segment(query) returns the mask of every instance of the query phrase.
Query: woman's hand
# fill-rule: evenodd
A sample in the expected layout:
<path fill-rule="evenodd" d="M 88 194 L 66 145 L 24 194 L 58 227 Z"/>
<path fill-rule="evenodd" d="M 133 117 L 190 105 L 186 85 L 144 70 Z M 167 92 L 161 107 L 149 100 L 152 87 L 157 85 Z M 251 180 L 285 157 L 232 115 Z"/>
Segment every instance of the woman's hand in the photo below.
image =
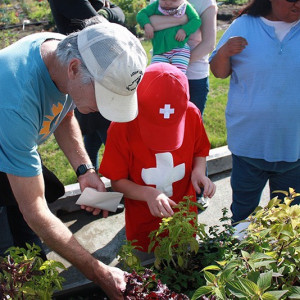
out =
<path fill-rule="evenodd" d="M 148 24 L 145 24 L 144 29 L 145 33 L 145 37 L 148 39 L 152 39 L 154 36 L 154 30 L 151 24 L 150 23 L 146 23 Z"/>
<path fill-rule="evenodd" d="M 241 53 L 245 48 L 248 44 L 246 39 L 245 38 L 236 36 L 237 37 L 232 37 L 228 39 L 228 40 L 219 50 L 220 55 L 224 56 L 224 57 L 228 58 L 234 55 Z"/>
<path fill-rule="evenodd" d="M 210 67 L 211 71 L 216 78 L 226 78 L 230 75 L 232 71 L 231 66 L 231 62 L 230 58 L 233 56 L 242 52 L 248 44 L 247 40 L 242 37 L 236 36 L 228 39 L 228 41 L 222 46 L 220 48 L 210 62 Z"/>

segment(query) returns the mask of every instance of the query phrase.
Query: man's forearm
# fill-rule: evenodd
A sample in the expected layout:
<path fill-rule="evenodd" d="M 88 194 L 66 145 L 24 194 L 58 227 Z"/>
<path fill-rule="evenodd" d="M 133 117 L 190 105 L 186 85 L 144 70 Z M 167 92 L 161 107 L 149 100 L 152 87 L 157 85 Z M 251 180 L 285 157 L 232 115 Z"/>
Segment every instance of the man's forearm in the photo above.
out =
<path fill-rule="evenodd" d="M 93 269 L 92 267 L 93 259 L 89 253 L 80 245 L 70 231 L 57 217 L 52 214 L 47 205 L 44 195 L 44 186 L 42 174 L 32 177 L 21 177 L 8 174 L 9 181 L 20 209 L 26 222 L 37 235 L 52 249 L 70 262 L 75 266 L 89 278 L 93 280 Z"/>
<path fill-rule="evenodd" d="M 60 147 L 68 159 L 72 166 L 75 171 L 78 166 L 82 164 L 91 163 L 90 159 L 85 149 L 81 132 L 79 125 L 74 115 L 67 115 L 56 130 L 54 134 L 57 142 Z"/>

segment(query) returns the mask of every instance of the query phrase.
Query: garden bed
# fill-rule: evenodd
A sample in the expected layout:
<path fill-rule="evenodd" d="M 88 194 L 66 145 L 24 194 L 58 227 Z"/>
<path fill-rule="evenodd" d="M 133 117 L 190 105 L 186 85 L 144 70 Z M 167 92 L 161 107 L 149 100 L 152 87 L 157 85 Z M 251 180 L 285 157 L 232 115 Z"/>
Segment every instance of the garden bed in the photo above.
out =
<path fill-rule="evenodd" d="M 108 299 L 106 295 L 101 289 L 101 288 L 92 282 L 71 288 L 65 289 L 64 290 L 56 292 L 53 296 L 53 300 L 106 300 Z"/>

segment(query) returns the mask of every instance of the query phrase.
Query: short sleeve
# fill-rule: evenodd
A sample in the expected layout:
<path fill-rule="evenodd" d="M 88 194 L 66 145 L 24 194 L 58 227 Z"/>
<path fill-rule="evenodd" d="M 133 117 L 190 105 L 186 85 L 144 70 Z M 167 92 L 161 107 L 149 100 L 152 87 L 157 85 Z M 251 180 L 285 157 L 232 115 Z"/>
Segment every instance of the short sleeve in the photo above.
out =
<path fill-rule="evenodd" d="M 37 149 L 36 138 L 38 135 L 37 128 L 30 121 L 13 110 L 8 110 L 4 109 L 0 111 L 0 171 L 18 176 L 22 176 L 29 177 L 38 175 L 42 172 L 41 165 L 41 161 Z"/>
<path fill-rule="evenodd" d="M 241 16 L 233 21 L 232 23 L 224 33 L 220 40 L 219 41 L 216 47 L 212 53 L 209 59 L 210 62 L 213 57 L 214 57 L 217 52 L 227 41 L 230 37 L 236 36 L 240 36 L 245 37 L 245 34 L 243 29 L 245 25 L 245 16 Z"/>
<path fill-rule="evenodd" d="M 199 110 L 193 103 L 189 103 L 189 111 L 190 115 L 192 113 L 194 117 L 193 119 L 195 123 L 193 127 L 190 128 L 194 128 L 195 141 L 194 152 L 194 157 L 205 157 L 209 155 L 210 145 L 210 143 L 204 126 L 200 111 Z"/>
<path fill-rule="evenodd" d="M 130 154 L 127 135 L 127 123 L 118 123 L 112 122 L 108 130 L 107 141 L 106 139 L 105 149 L 101 163 L 99 171 L 102 175 L 112 180 L 117 180 L 121 179 L 128 178 L 129 174 L 129 168 Z"/>

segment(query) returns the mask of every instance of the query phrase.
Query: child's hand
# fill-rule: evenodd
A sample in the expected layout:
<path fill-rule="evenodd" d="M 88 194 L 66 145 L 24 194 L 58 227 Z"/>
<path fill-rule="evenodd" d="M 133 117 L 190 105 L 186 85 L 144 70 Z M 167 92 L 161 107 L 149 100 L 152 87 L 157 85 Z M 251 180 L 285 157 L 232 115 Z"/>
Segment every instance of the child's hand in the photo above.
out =
<path fill-rule="evenodd" d="M 151 213 L 153 216 L 162 218 L 165 217 L 171 217 L 174 213 L 171 207 L 176 205 L 176 203 L 165 195 L 165 194 L 155 189 L 154 193 L 146 200 Z"/>
<path fill-rule="evenodd" d="M 192 172 L 191 180 L 194 187 L 197 193 L 200 194 L 201 192 L 201 187 L 203 187 L 204 188 L 203 195 L 206 199 L 206 197 L 212 198 L 216 191 L 216 186 L 207 176 L 201 175 L 196 172 Z"/>
<path fill-rule="evenodd" d="M 148 39 L 152 39 L 154 36 L 154 30 L 153 26 L 149 23 L 147 23 L 146 25 L 145 23 L 144 29 L 145 33 L 145 37 Z"/>
<path fill-rule="evenodd" d="M 184 30 L 183 29 L 179 29 L 176 34 L 175 39 L 180 42 L 181 41 L 182 41 L 186 38 L 186 34 Z"/>

